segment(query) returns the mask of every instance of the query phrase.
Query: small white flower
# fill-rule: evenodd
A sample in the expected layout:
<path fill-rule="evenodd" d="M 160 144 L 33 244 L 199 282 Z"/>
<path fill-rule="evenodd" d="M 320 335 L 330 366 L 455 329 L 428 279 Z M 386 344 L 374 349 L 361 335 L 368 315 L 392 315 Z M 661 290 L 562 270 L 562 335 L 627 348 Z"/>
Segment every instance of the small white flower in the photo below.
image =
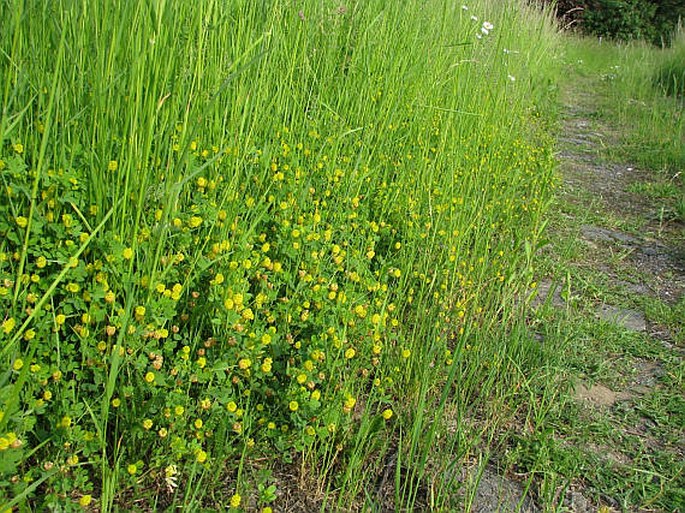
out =
<path fill-rule="evenodd" d="M 493 29 L 495 27 L 490 22 L 486 21 L 484 22 L 483 23 L 483 28 L 489 31 Z"/>
<path fill-rule="evenodd" d="M 476 38 L 478 39 L 482 39 L 482 35 L 480 34 L 476 34 Z"/>
<path fill-rule="evenodd" d="M 484 27 L 483 28 L 482 26 L 481 31 L 483 35 L 487 35 L 489 34 L 489 30 Z"/>
<path fill-rule="evenodd" d="M 505 48 L 503 49 L 503 53 L 508 55 L 509 53 L 510 55 L 511 51 L 509 49 Z"/>
<path fill-rule="evenodd" d="M 167 485 L 169 492 L 172 493 L 178 487 L 177 474 L 178 473 L 176 465 L 171 464 L 165 468 L 165 481 Z"/>
<path fill-rule="evenodd" d="M 478 20 L 477 16 L 473 15 L 471 15 L 470 19 L 475 22 L 475 21 L 479 21 Z"/>
<path fill-rule="evenodd" d="M 516 78 L 513 75 L 509 74 L 508 73 L 508 78 L 511 82 L 515 82 Z"/>
<path fill-rule="evenodd" d="M 464 5 L 461 6 L 462 10 L 466 11 L 468 10 L 468 6 Z"/>

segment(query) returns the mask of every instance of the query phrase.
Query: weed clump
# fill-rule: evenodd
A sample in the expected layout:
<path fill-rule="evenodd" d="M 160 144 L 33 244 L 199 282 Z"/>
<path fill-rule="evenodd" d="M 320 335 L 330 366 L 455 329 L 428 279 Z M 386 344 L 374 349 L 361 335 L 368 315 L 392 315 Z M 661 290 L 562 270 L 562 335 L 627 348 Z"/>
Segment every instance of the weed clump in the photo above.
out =
<path fill-rule="evenodd" d="M 685 30 L 680 28 L 674 41 L 673 47 L 668 52 L 667 56 L 656 71 L 655 82 L 657 86 L 667 95 L 685 99 Z"/>

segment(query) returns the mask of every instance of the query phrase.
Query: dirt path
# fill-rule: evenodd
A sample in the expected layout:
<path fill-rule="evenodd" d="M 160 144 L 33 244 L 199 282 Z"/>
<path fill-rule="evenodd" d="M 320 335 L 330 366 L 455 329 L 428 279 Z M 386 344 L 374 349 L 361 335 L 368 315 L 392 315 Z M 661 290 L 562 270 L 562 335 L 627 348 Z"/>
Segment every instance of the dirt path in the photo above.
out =
<path fill-rule="evenodd" d="M 642 278 L 631 289 L 638 294 L 648 294 L 674 304 L 682 297 L 685 290 L 685 240 L 682 222 L 665 220 L 660 206 L 637 192 L 642 184 L 651 184 L 654 178 L 652 172 L 633 165 L 605 161 L 601 156 L 603 148 L 619 144 L 618 137 L 607 125 L 591 117 L 594 111 L 592 95 L 580 94 L 573 97 L 574 103 L 565 105 L 566 114 L 561 137 L 559 138 L 561 171 L 563 176 L 562 196 L 565 201 L 581 206 L 592 207 L 597 217 L 603 217 L 606 221 L 600 225 L 583 225 L 581 231 L 583 242 L 589 246 L 619 249 L 629 253 L 625 266 Z M 618 274 L 605 266 L 598 266 L 597 271 L 609 273 L 613 278 Z M 617 224 L 630 230 L 616 229 Z"/>
<path fill-rule="evenodd" d="M 631 164 L 607 160 L 605 149 L 620 144 L 619 134 L 596 114 L 596 96 L 578 90 L 592 91 L 592 84 L 585 84 L 568 93 L 558 146 L 562 181 L 558 205 L 544 253 L 554 271 L 542 282 L 534 309 L 564 311 L 565 318 L 556 325 L 567 331 L 568 348 L 566 358 L 572 407 L 564 409 L 575 428 L 559 429 L 558 438 L 575 452 L 588 467 L 587 476 L 577 475 L 567 493 L 561 511 L 587 512 L 594 511 L 679 511 L 685 507 L 683 464 L 685 458 L 683 364 L 685 341 L 685 228 L 680 220 L 669 219 L 661 205 L 640 192 L 660 178 L 654 173 Z M 647 482 L 643 498 L 629 488 Z M 542 314 L 542 322 L 560 318 L 554 313 Z M 658 474 L 661 467 L 680 461 L 675 467 Z M 654 474 L 648 479 L 640 479 L 639 473 Z M 595 465 L 605 465 L 608 469 L 595 471 Z"/>

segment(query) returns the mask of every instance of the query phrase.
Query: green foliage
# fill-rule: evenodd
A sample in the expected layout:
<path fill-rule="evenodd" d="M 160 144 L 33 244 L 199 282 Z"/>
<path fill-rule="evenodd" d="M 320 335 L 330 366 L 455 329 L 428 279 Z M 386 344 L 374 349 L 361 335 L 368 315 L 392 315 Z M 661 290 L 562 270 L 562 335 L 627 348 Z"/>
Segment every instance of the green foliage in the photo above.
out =
<path fill-rule="evenodd" d="M 685 0 L 660 0 L 655 2 L 656 6 L 655 14 L 652 23 L 653 29 L 652 42 L 657 45 L 668 45 L 672 44 L 678 39 L 678 35 L 682 22 L 685 18 Z"/>
<path fill-rule="evenodd" d="M 582 1 L 562 0 L 554 3 L 557 15 L 562 21 L 563 25 L 569 28 L 579 29 L 585 34 L 625 41 L 640 39 L 650 42 L 658 46 L 670 45 L 679 20 L 685 16 L 685 1 L 681 0 L 586 0 Z"/>
<path fill-rule="evenodd" d="M 0 121 L 0 323 L 0 451 L 0 507 L 76 510 L 94 503 L 102 511 L 131 508 L 131 495 L 144 494 L 143 503 L 197 506 L 206 494 L 237 511 L 242 495 L 264 505 L 274 500 L 275 488 L 260 481 L 253 491 L 243 469 L 304 458 L 327 487 L 350 474 L 368 440 L 410 427 L 416 434 L 409 445 L 426 454 L 419 422 L 434 420 L 426 394 L 444 384 L 458 364 L 470 370 L 471 387 L 497 370 L 458 358 L 470 332 L 506 331 L 517 315 L 511 298 L 528 289 L 534 253 L 554 183 L 552 143 L 547 130 L 551 118 L 553 29 L 547 17 L 509 4 L 478 2 L 465 11 L 451 2 L 353 2 L 346 8 L 310 1 L 299 11 L 284 2 L 153 2 L 149 3 L 13 0 L 2 4 L 11 15 L 0 19 L 2 110 Z M 351 487 L 341 502 L 364 492 Z M 503 348 L 492 347 L 482 354 L 503 354 Z"/>
<path fill-rule="evenodd" d="M 650 23 L 656 13 L 656 5 L 640 0 L 592 0 L 587 3 L 583 17 L 583 29 L 592 34 L 621 40 L 642 39 L 651 39 L 653 29 Z"/>
<path fill-rule="evenodd" d="M 656 85 L 662 89 L 665 94 L 685 98 L 685 32 L 681 28 L 678 33 L 672 48 L 668 55 L 661 64 L 656 71 L 655 80 Z"/>

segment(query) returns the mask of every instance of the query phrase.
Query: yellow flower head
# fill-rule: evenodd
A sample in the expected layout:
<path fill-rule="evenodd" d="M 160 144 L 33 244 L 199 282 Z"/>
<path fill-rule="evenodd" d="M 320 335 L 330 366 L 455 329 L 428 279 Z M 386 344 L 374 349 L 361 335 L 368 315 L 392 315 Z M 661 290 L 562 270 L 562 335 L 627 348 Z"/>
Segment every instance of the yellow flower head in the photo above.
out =
<path fill-rule="evenodd" d="M 204 450 L 199 450 L 196 454 L 196 458 L 197 462 L 202 463 L 206 462 L 208 456 L 207 452 L 203 451 Z"/>
<path fill-rule="evenodd" d="M 2 322 L 2 329 L 5 334 L 9 334 L 14 328 L 16 326 L 16 322 L 14 318 L 11 317 Z"/>
<path fill-rule="evenodd" d="M 356 399 L 353 397 L 349 395 L 345 398 L 344 403 L 344 405 L 345 407 L 350 409 L 354 407 L 356 404 Z"/>

